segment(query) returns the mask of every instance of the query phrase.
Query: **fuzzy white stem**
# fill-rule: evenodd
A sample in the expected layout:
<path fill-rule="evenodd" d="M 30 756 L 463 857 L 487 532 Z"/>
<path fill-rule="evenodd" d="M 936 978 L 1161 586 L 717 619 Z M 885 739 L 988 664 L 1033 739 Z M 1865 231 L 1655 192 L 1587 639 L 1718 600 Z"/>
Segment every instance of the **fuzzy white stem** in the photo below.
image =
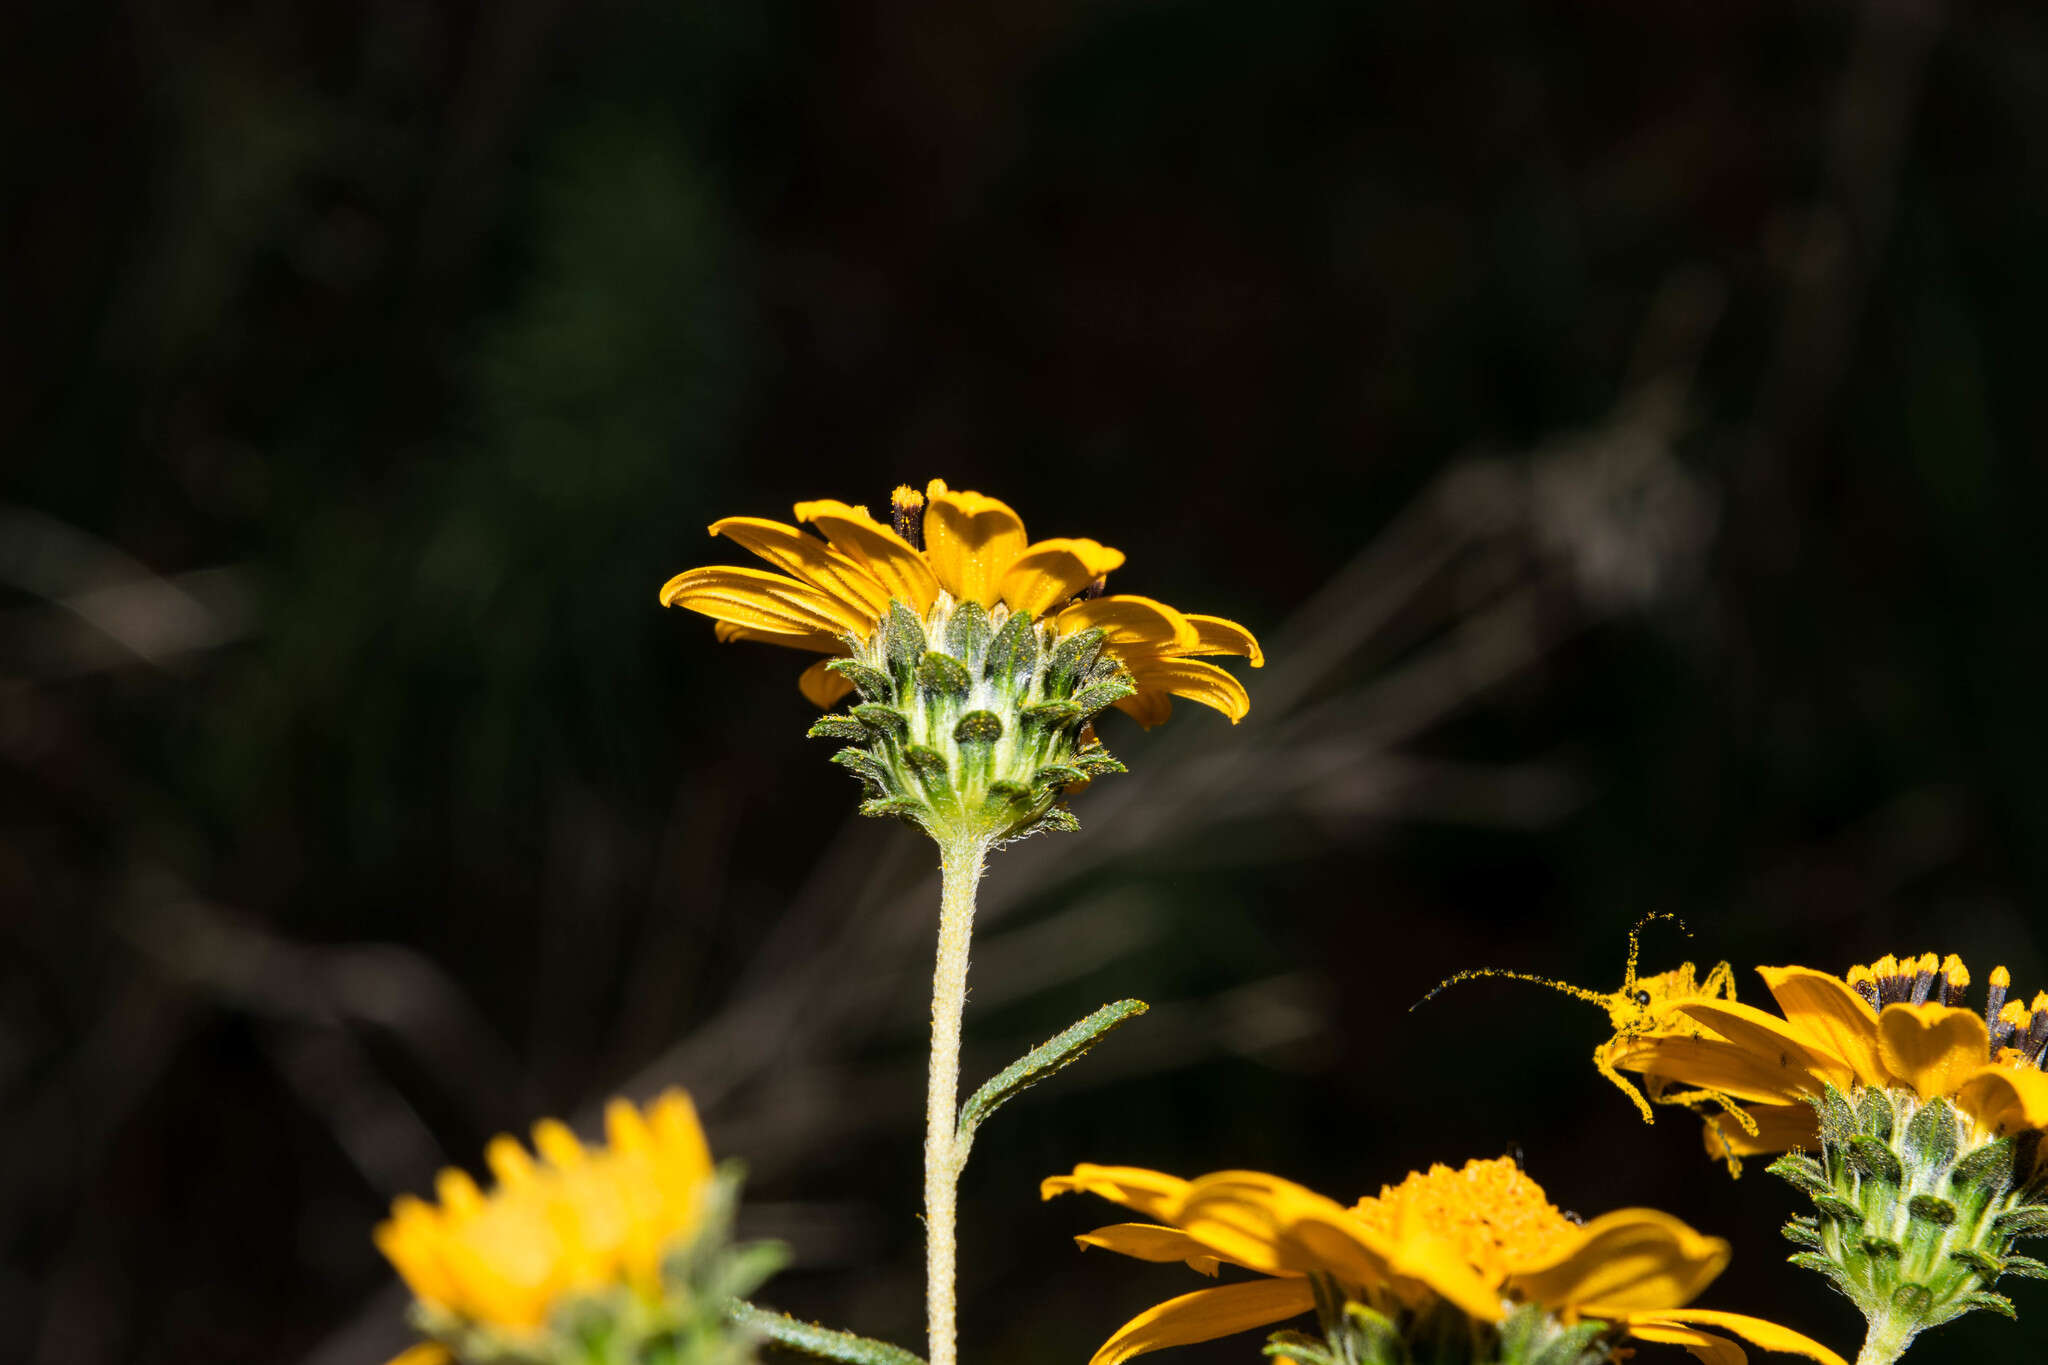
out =
<path fill-rule="evenodd" d="M 1887 1317 L 1871 1319 L 1865 1343 L 1857 1358 L 1856 1365 L 1892 1365 L 1901 1358 L 1917 1334 L 1917 1326 L 1893 1322 Z"/>
<path fill-rule="evenodd" d="M 952 833 L 941 839 L 942 894 L 933 989 L 925 1158 L 925 1191 L 927 1256 L 928 1365 L 956 1365 L 956 1191 L 963 1160 L 957 1133 L 959 1065 L 975 893 L 989 845 L 985 835 Z"/>

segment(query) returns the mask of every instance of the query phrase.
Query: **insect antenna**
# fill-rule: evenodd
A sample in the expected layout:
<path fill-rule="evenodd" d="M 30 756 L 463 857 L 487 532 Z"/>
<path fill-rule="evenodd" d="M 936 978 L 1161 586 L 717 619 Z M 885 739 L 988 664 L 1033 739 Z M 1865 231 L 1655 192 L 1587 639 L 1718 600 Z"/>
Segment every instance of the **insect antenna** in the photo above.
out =
<path fill-rule="evenodd" d="M 1632 990 L 1637 980 L 1641 931 L 1647 924 L 1660 920 L 1668 921 L 1676 925 L 1680 931 L 1688 937 L 1692 937 L 1692 932 L 1682 919 L 1674 913 L 1661 911 L 1650 911 L 1641 916 L 1632 928 L 1629 935 L 1629 950 L 1622 992 L 1626 993 Z"/>
<path fill-rule="evenodd" d="M 1460 971 L 1445 979 L 1410 1006 L 1410 1012 L 1455 984 L 1481 978 L 1498 977 L 1522 981 L 1543 986 L 1571 996 L 1605 1006 L 1609 997 L 1600 993 L 1559 980 L 1507 969 L 1483 968 Z"/>

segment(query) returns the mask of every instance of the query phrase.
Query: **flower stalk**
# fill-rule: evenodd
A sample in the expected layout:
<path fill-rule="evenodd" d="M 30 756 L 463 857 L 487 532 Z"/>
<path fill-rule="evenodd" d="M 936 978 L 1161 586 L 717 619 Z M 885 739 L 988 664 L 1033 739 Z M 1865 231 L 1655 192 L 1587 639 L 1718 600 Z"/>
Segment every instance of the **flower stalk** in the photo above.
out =
<path fill-rule="evenodd" d="M 927 1292 L 928 1358 L 931 1365 L 955 1365 L 957 1249 L 956 1224 L 957 1185 L 966 1157 L 959 1140 L 958 1092 L 962 1030 L 976 890 L 991 842 L 987 835 L 973 829 L 951 831 L 938 839 L 941 852 L 941 906 L 933 985 L 925 1151 L 925 1213 L 927 1237 Z"/>

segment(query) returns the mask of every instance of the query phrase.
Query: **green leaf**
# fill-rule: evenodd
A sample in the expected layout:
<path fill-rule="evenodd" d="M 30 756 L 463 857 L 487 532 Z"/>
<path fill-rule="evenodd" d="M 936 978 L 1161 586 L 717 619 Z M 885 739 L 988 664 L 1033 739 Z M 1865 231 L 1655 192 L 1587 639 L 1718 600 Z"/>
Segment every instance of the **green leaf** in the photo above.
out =
<path fill-rule="evenodd" d="M 844 715 L 833 714 L 821 717 L 813 723 L 806 736 L 812 738 L 827 738 L 843 742 L 862 743 L 869 739 L 869 731 L 859 721 Z"/>
<path fill-rule="evenodd" d="M 1105 1006 L 1029 1051 L 979 1088 L 961 1107 L 956 1137 L 963 1161 L 977 1127 L 1008 1100 L 1074 1062 L 1111 1031 L 1148 1010 L 1148 1004 L 1135 999 L 1126 999 Z"/>
<path fill-rule="evenodd" d="M 812 1324 L 741 1300 L 734 1300 L 731 1311 L 732 1322 L 756 1333 L 769 1342 L 790 1351 L 854 1365 L 926 1365 L 921 1356 L 888 1343 Z"/>

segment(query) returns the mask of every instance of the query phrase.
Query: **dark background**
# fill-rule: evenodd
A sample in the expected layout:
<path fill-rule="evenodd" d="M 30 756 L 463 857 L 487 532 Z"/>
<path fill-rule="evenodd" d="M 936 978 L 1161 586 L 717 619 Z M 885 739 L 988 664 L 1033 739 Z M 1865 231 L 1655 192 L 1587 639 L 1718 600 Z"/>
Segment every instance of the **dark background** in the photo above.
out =
<path fill-rule="evenodd" d="M 1647 1129 L 1586 1061 L 1607 1030 L 1588 1005 L 1502 981 L 1407 1006 L 1458 967 L 1503 964 L 1612 990 L 1637 916 L 1673 911 L 1694 930 L 1650 929 L 1645 965 L 1771 962 L 1829 967 L 1931 947 L 2047 985 L 2036 916 L 2048 878 L 2041 714 L 2042 315 L 2048 314 L 2048 18 L 2030 3 L 941 4 L 180 3 L 12 8 L 0 22 L 6 136 L 0 476 L 0 1353 L 41 1365 L 380 1361 L 404 1339 L 400 1299 L 367 1234 L 389 1201 L 502 1130 L 679 1082 L 698 1093 L 716 1149 L 751 1166 L 749 1230 L 790 1239 L 800 1260 L 765 1299 L 921 1346 L 917 1169 L 934 856 L 910 831 L 851 818 L 855 787 L 808 742 L 794 654 L 713 643 L 707 622 L 655 607 L 670 573 L 733 557 L 705 524 L 939 476 L 1010 500 L 1037 535 L 1095 535 L 1130 554 L 1116 586 L 1247 622 L 1271 650 L 1241 727 L 1191 705 L 1151 735 L 1114 716 L 1102 730 L 1133 769 L 1081 798 L 1082 834 L 1035 839 L 995 859 L 975 963 L 968 1083 L 1104 999 L 1142 995 L 1156 1011 L 986 1129 L 964 1184 L 964 1340 L 971 1360 L 1077 1362 L 1131 1312 L 1194 1285 L 1187 1271 L 1076 1253 L 1066 1235 L 1115 1219 L 1108 1206 L 1037 1202 L 1035 1181 L 1081 1160 L 1276 1170 L 1349 1200 L 1422 1164 L 1518 1151 L 1563 1207 L 1665 1206 L 1738 1247 L 1709 1304 L 1781 1318 L 1853 1354 L 1859 1322 L 1775 1237 L 1794 1196 L 1758 1167 L 1731 1184 L 1678 1113 Z M 2018 1283 L 2019 1325 L 1982 1316 L 1926 1338 L 1914 1362 L 2033 1358 L 2048 1344 L 2048 1292 Z M 1250 1338 L 1187 1359 L 1249 1360 Z"/>

